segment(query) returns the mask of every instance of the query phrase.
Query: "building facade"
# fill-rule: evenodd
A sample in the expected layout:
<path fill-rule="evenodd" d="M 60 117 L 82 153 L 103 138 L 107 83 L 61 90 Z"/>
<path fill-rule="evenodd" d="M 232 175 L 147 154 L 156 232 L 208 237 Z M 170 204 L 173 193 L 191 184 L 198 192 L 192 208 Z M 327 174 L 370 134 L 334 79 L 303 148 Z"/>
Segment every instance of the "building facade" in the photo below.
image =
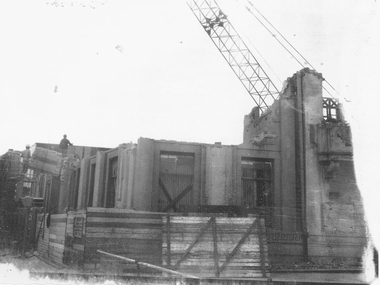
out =
<path fill-rule="evenodd" d="M 42 255 L 53 258 L 57 263 L 74 264 L 82 268 L 93 269 L 101 262 L 95 253 L 96 249 L 106 249 L 120 253 L 119 247 L 126 242 L 124 238 L 116 240 L 111 233 L 122 235 L 131 224 L 121 226 L 134 217 L 141 220 L 144 215 L 158 222 L 165 213 L 187 216 L 216 214 L 231 217 L 257 216 L 265 219 L 266 239 L 270 261 L 274 263 L 297 261 L 308 261 L 327 264 L 336 263 L 360 265 L 364 251 L 368 244 L 369 236 L 365 222 L 362 201 L 355 179 L 352 144 L 349 125 L 345 122 L 337 102 L 322 96 L 322 75 L 304 68 L 287 80 L 278 100 L 261 115 L 255 107 L 244 119 L 243 143 L 239 145 L 208 144 L 170 141 L 140 138 L 137 143 L 122 144 L 113 149 L 70 147 L 67 159 L 63 160 L 60 175 L 51 178 L 48 190 L 41 190 L 45 199 L 45 213 L 39 215 L 39 249 Z M 124 251 L 125 256 L 131 254 L 146 261 L 152 258 L 157 265 L 162 263 L 160 256 L 162 240 L 161 229 L 152 222 L 152 228 L 143 223 L 138 231 L 144 241 L 146 230 L 156 237 L 144 243 L 150 249 L 140 256 L 131 248 Z"/>

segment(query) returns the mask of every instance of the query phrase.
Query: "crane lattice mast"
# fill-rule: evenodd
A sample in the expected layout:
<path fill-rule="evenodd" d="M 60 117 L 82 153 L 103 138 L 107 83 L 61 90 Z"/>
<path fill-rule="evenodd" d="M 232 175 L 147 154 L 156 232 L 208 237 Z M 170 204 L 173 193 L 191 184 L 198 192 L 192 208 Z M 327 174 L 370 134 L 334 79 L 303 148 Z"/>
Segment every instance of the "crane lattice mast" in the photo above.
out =
<path fill-rule="evenodd" d="M 214 0 L 189 0 L 188 4 L 190 8 L 223 56 L 242 83 L 262 113 L 278 98 L 279 91 L 267 75 L 261 66 L 228 20 L 227 15 L 223 13 L 217 4 Z"/>

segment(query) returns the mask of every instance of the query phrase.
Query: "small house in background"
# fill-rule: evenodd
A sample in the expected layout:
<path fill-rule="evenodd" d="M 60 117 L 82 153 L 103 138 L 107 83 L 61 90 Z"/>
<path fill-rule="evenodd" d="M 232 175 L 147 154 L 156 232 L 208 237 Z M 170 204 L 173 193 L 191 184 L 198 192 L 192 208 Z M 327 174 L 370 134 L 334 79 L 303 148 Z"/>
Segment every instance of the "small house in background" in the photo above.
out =
<path fill-rule="evenodd" d="M 263 239 L 257 239 L 257 252 L 249 252 L 254 245 L 245 247 L 252 259 L 260 253 L 259 268 L 274 269 L 284 263 L 307 262 L 320 264 L 361 266 L 363 254 L 370 240 L 365 224 L 362 201 L 355 179 L 350 128 L 344 120 L 337 100 L 322 97 L 322 75 L 304 68 L 287 80 L 278 100 L 261 115 L 255 108 L 244 119 L 243 143 L 239 145 L 206 144 L 141 138 L 135 143 L 122 144 L 112 149 L 69 146 L 67 158 L 62 158 L 59 175 L 35 170 L 38 177 L 33 195 L 44 198 L 45 204 L 35 224 L 39 253 L 52 261 L 88 270 L 107 270 L 107 264 L 97 250 L 104 251 L 131 258 L 196 274 L 202 274 L 187 260 L 193 249 L 185 250 L 193 240 L 200 243 L 188 227 L 197 232 L 211 233 L 214 224 L 214 246 L 230 235 L 232 244 L 244 247 L 242 236 L 257 233 L 263 224 Z M 214 252 L 215 274 L 223 274 L 220 269 L 244 275 L 241 266 L 246 266 L 254 273 L 258 269 L 248 260 L 246 265 L 239 256 L 232 255 L 233 247 Z M 181 258 L 170 255 L 171 244 L 184 248 Z M 37 143 L 34 147 L 56 151 L 57 145 Z M 120 273 L 134 272 L 131 266 L 120 264 L 116 270 Z M 225 224 L 229 224 L 236 237 L 226 232 Z M 176 230 L 183 233 L 181 237 L 176 234 Z M 254 225 L 256 219 L 262 221 Z M 225 218 L 218 221 L 215 217 Z"/>

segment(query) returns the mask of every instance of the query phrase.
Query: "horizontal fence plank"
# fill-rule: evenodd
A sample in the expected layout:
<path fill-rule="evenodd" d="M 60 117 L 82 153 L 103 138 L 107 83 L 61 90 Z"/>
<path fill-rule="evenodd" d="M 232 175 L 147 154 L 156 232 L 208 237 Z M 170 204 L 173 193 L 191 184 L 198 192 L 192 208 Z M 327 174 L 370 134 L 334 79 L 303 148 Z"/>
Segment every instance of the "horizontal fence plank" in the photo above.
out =
<path fill-rule="evenodd" d="M 66 227 L 66 223 L 52 223 L 49 228 L 50 229 L 54 229 L 58 228 L 56 229 L 64 228 Z"/>
<path fill-rule="evenodd" d="M 180 216 L 176 216 L 174 217 L 170 217 L 170 224 L 174 225 L 178 223 L 186 224 L 190 224 L 207 223 L 210 218 L 211 217 L 194 217 Z M 218 217 L 216 221 L 217 226 L 219 224 L 229 225 L 228 224 L 234 225 L 245 224 L 249 225 L 255 222 L 256 218 L 236 218 L 222 217 Z M 168 221 L 165 219 L 163 219 L 163 223 L 165 223 Z"/>
<path fill-rule="evenodd" d="M 192 233 L 198 231 L 203 228 L 206 224 L 205 222 L 204 224 L 192 225 L 183 224 L 179 224 L 172 226 L 171 227 L 171 232 L 176 233 Z M 239 233 L 243 233 L 241 232 L 248 229 L 250 225 L 242 225 L 238 226 L 228 225 L 224 227 L 220 226 L 222 225 L 217 225 L 217 231 L 220 232 L 228 234 L 229 233 L 233 234 L 234 233 L 238 234 Z M 254 233 L 258 234 L 260 232 L 258 232 L 255 227 L 252 231 L 252 233 Z M 166 225 L 163 225 L 163 229 L 166 228 Z M 210 232 L 210 229 L 207 229 L 206 232 Z"/>
<path fill-rule="evenodd" d="M 157 240 L 161 242 L 163 236 L 159 233 L 155 234 L 150 234 L 130 233 L 112 233 L 102 232 L 100 233 L 88 233 L 86 234 L 86 238 L 107 238 L 111 239 L 115 238 L 132 239 L 136 239 L 153 240 Z"/>
<path fill-rule="evenodd" d="M 61 240 L 49 239 L 49 245 L 62 245 L 63 247 L 64 243 L 64 240 Z"/>
<path fill-rule="evenodd" d="M 161 222 L 162 215 L 153 214 L 149 213 L 128 213 L 122 212 L 110 213 L 92 212 L 88 212 L 86 217 L 93 218 L 111 218 L 140 219 L 153 219 L 160 220 Z"/>
<path fill-rule="evenodd" d="M 89 233 L 110 233 L 129 234 L 161 234 L 162 230 L 158 228 L 153 229 L 147 228 L 107 228 L 101 227 L 103 228 L 95 227 L 86 227 L 86 232 Z"/>
<path fill-rule="evenodd" d="M 197 237 L 198 233 L 193 233 L 188 235 L 176 233 L 170 234 L 171 243 L 181 243 L 186 244 L 186 243 L 190 244 Z M 242 238 L 243 234 L 232 235 L 222 234 L 218 232 L 216 237 L 218 242 L 228 243 L 231 244 L 235 244 Z M 199 239 L 199 241 L 206 242 L 212 242 L 213 238 L 211 234 L 204 233 Z M 259 240 L 259 238 L 254 236 L 250 236 L 246 239 L 247 243 L 258 244 Z M 167 235 L 166 234 L 163 234 L 162 237 L 165 242 Z"/>
<path fill-rule="evenodd" d="M 105 245 L 125 245 L 129 244 L 130 246 L 137 245 L 144 245 L 146 246 L 160 244 L 160 248 L 162 244 L 162 242 L 161 241 L 151 240 L 135 239 L 115 238 L 112 239 L 99 237 L 99 238 L 94 237 L 92 238 L 86 238 L 86 246 L 96 245 L 96 244 L 100 245 L 104 244 Z"/>
<path fill-rule="evenodd" d="M 67 217 L 67 214 L 52 214 L 51 217 L 52 219 L 65 218 Z"/>
<path fill-rule="evenodd" d="M 132 223 L 114 222 L 87 222 L 87 226 L 90 227 L 94 227 L 103 228 L 101 227 L 108 228 L 148 228 L 146 229 L 153 228 L 161 228 L 161 225 L 156 223 L 139 223 L 141 224 L 136 223 Z"/>
<path fill-rule="evenodd" d="M 202 264 L 202 266 L 214 266 L 215 263 L 213 259 L 204 260 L 198 259 L 186 259 L 186 260 L 180 263 L 179 268 L 182 268 L 188 266 L 199 266 L 199 264 Z M 242 262 L 232 261 L 228 263 L 228 268 L 247 267 L 251 266 L 259 268 L 261 271 L 261 264 L 260 260 L 254 260 L 256 261 L 252 261 Z M 219 266 L 223 266 L 222 265 L 225 260 L 220 259 L 219 262 Z M 163 265 L 167 265 L 167 262 L 163 261 Z M 173 264 L 175 264 L 176 260 L 173 260 Z"/>
<path fill-rule="evenodd" d="M 220 273 L 220 277 L 235 278 L 262 278 L 262 273 L 258 270 L 248 270 L 244 269 L 240 270 L 230 270 L 226 269 Z M 188 268 L 181 268 L 180 271 L 184 273 L 195 274 L 196 271 L 196 275 L 199 277 L 205 278 L 210 277 L 211 274 L 215 272 L 215 268 L 213 267 L 194 267 L 192 266 Z"/>
<path fill-rule="evenodd" d="M 214 248 L 213 243 L 209 242 L 211 243 L 199 243 L 195 244 L 191 251 L 191 252 L 208 251 L 213 252 Z M 261 250 L 260 249 L 259 245 L 247 244 L 242 244 L 239 249 L 240 251 L 249 252 L 258 252 Z M 188 244 L 171 244 L 170 247 L 171 252 L 183 252 L 188 248 Z M 222 253 L 227 253 L 231 251 L 234 247 L 234 244 L 232 244 L 218 243 L 218 250 Z M 162 246 L 163 250 L 167 247 L 164 245 Z"/>
<path fill-rule="evenodd" d="M 211 259 L 214 257 L 213 252 L 192 252 L 188 254 L 188 258 L 186 259 Z M 250 260 L 260 258 L 260 253 L 258 252 L 239 252 L 238 251 L 237 256 L 239 256 L 239 259 L 246 260 Z M 183 252 L 180 252 L 176 253 L 171 253 L 172 258 L 177 260 L 182 256 Z M 168 253 L 164 248 L 163 251 L 163 258 L 165 261 Z M 228 255 L 219 254 L 219 255 L 223 260 Z"/>
<path fill-rule="evenodd" d="M 49 248 L 52 250 L 60 252 L 63 252 L 64 248 L 64 246 L 65 245 L 61 244 L 50 242 L 49 244 Z"/>
<path fill-rule="evenodd" d="M 87 220 L 88 223 L 92 222 L 103 223 L 117 223 L 136 224 L 155 224 L 162 225 L 162 221 L 160 219 L 134 218 L 119 218 L 99 217 L 88 217 Z"/>
<path fill-rule="evenodd" d="M 73 244 L 73 247 L 75 250 L 84 251 L 84 245 L 80 244 Z"/>
<path fill-rule="evenodd" d="M 119 248 L 117 247 L 99 246 L 94 248 L 94 250 L 98 249 L 102 250 L 121 255 L 131 255 L 152 256 L 156 255 L 161 257 L 159 250 L 155 250 L 154 248 L 132 247 L 134 246 L 126 247 Z"/>
<path fill-rule="evenodd" d="M 50 221 L 51 219 L 51 223 L 52 225 L 58 223 L 66 224 L 67 218 L 59 218 L 51 216 Z"/>
<path fill-rule="evenodd" d="M 124 214 L 128 214 L 139 215 L 137 214 L 146 215 L 150 215 L 160 217 L 168 215 L 166 213 L 158 212 L 154 212 L 138 211 L 130 209 L 109 208 L 102 208 L 92 207 L 88 207 L 87 210 L 87 215 L 91 215 L 95 213 L 113 213 Z M 172 213 L 170 214 L 173 215 L 178 215 L 180 214 Z"/>

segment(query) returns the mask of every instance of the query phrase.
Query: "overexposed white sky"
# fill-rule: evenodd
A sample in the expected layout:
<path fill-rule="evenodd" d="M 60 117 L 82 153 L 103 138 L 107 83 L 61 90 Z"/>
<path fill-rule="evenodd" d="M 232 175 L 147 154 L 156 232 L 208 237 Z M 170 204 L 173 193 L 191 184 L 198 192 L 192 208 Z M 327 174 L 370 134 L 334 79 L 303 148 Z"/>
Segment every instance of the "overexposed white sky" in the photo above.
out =
<path fill-rule="evenodd" d="M 76 0 L 70 1 L 32 0 L 0 1 L 0 118 L 1 126 L 0 155 L 11 149 L 23 150 L 25 145 L 37 142 L 58 143 L 65 132 L 75 145 L 114 147 L 125 142 L 136 142 L 139 137 L 195 142 L 233 144 L 241 144 L 243 135 L 243 118 L 254 106 L 252 100 L 192 13 L 184 0 Z M 379 147 L 378 109 L 380 95 L 377 87 L 379 80 L 379 3 L 375 0 L 250 0 L 260 11 L 306 58 L 340 94 L 346 111 L 346 117 L 353 128 L 356 168 L 361 188 L 369 191 L 367 201 L 376 208 L 379 199 L 373 199 L 373 192 L 380 184 L 378 171 Z M 283 81 L 301 68 L 261 25 L 245 10 L 246 0 L 219 0 L 219 4 L 269 75 L 280 89 Z"/>
<path fill-rule="evenodd" d="M 0 1 L 1 62 L 0 69 L 0 82 L 2 138 L 0 142 L 0 153 L 6 152 L 9 148 L 22 150 L 27 143 L 32 144 L 36 142 L 58 143 L 65 132 L 75 145 L 114 147 L 123 142 L 136 142 L 139 137 L 211 143 L 220 141 L 224 144 L 238 144 L 242 142 L 243 116 L 249 113 L 254 103 L 190 10 L 184 0 L 162 0 L 126 1 L 119 0 L 79 1 L 60 1 L 20 0 L 16 1 Z M 310 0 L 251 0 L 254 4 L 271 22 L 313 65 L 342 94 L 345 88 L 354 88 L 343 76 L 355 67 L 346 62 L 351 53 L 362 47 L 368 36 L 368 29 L 374 16 L 375 1 L 336 0 L 332 1 Z M 245 10 L 246 1 L 222 0 L 219 4 L 280 90 L 283 81 L 301 68 L 261 25 Z"/>

